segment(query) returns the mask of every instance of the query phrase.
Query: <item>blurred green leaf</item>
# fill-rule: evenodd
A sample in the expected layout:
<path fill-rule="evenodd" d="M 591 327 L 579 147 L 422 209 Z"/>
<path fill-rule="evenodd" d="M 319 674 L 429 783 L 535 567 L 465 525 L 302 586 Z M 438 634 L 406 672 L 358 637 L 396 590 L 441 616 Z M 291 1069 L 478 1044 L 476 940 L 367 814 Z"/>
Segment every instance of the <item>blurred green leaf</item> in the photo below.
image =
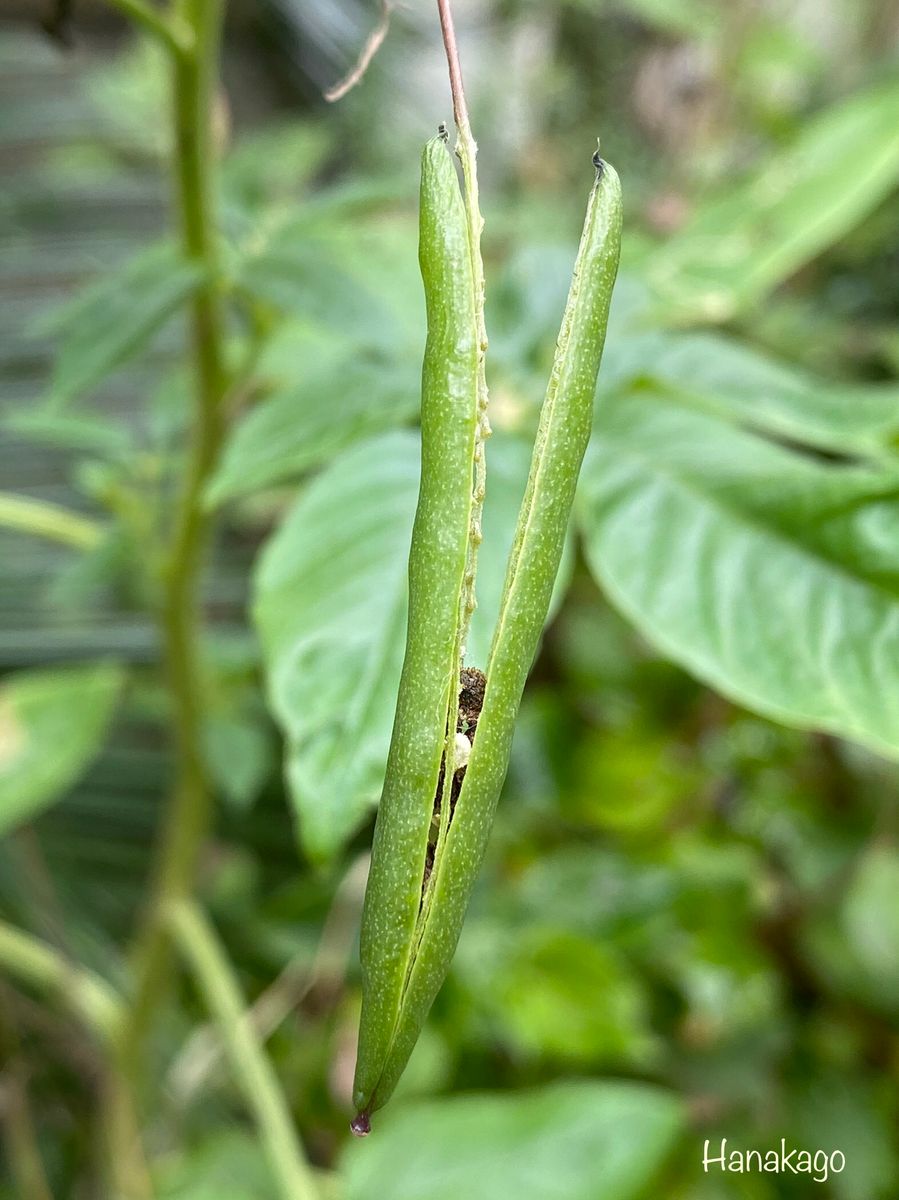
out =
<path fill-rule="evenodd" d="M 899 755 L 899 677 L 895 677 L 899 632 L 899 570 L 894 549 L 899 539 L 899 474 L 824 465 L 730 427 L 714 418 L 681 410 L 647 393 L 610 400 L 601 410 L 601 428 L 585 467 L 579 511 L 590 567 L 613 601 L 661 651 L 736 701 L 785 722 L 842 733 L 891 755 Z"/>
<path fill-rule="evenodd" d="M 830 382 L 776 360 L 730 338 L 714 334 L 624 334 L 604 364 L 598 395 L 598 421 L 602 421 L 602 399 L 613 387 L 651 382 L 683 404 L 776 436 L 839 454 L 885 455 L 899 436 L 899 387 L 891 384 L 875 385 Z"/>
<path fill-rule="evenodd" d="M 384 347 L 395 340 L 395 321 L 383 295 L 369 286 L 352 265 L 344 262 L 338 246 L 319 236 L 314 236 L 305 225 L 272 234 L 260 249 L 247 257 L 238 270 L 237 286 L 254 300 L 263 302 L 284 313 L 300 317 L 306 322 L 352 335 L 354 344 Z"/>
<path fill-rule="evenodd" d="M 52 330 L 63 338 L 56 360 L 48 403 L 59 405 L 93 387 L 116 367 L 140 351 L 163 324 L 188 298 L 202 278 L 202 269 L 198 264 L 187 261 L 169 243 L 161 243 L 140 254 L 115 271 L 108 273 L 73 302 L 55 314 L 50 323 Z"/>
<path fill-rule="evenodd" d="M 679 320 L 725 321 L 759 298 L 852 229 L 889 193 L 899 175 L 899 81 L 893 80 L 856 93 L 808 123 L 791 146 L 769 158 L 754 174 L 703 203 L 685 226 L 671 241 L 654 249 L 648 263 L 648 277 L 666 308 Z"/>
<path fill-rule="evenodd" d="M 36 816 L 62 795 L 75 782 L 100 749 L 124 680 L 123 672 L 115 665 L 104 663 L 75 669 L 21 672 L 6 678 L 0 691 L 0 836 Z"/>
<path fill-rule="evenodd" d="M 250 1200 L 275 1200 L 279 1193 L 258 1140 L 239 1128 L 233 1128 L 209 1137 L 197 1147 L 182 1152 L 164 1164 L 156 1180 L 160 1200 Z"/>
<path fill-rule="evenodd" d="M 893 452 L 899 436 L 899 388 L 894 384 L 870 384 L 832 381 L 775 358 L 729 336 L 710 332 L 675 332 L 651 328 L 650 298 L 643 283 L 632 274 L 622 273 L 616 286 L 610 314 L 610 330 L 597 392 L 597 423 L 601 422 L 603 399 L 613 391 L 648 387 L 668 391 L 672 400 L 775 436 L 841 455 L 883 456 Z M 572 249 L 538 245 L 516 254 L 506 266 L 493 296 L 494 328 L 490 350 L 505 370 L 520 376 L 523 364 L 539 364 L 541 389 L 545 355 L 553 343 L 570 276 Z M 503 406 L 506 398 L 501 387 L 495 398 L 499 423 L 509 420 Z"/>
<path fill-rule="evenodd" d="M 891 1200 L 895 1193 L 894 1183 L 899 1162 L 895 1137 L 895 1118 L 890 1095 L 880 1079 L 867 1080 L 853 1072 L 841 1071 L 816 1071 L 792 1089 L 788 1097 L 789 1121 L 799 1145 L 841 1150 L 847 1159 L 845 1171 L 830 1176 L 829 1186 L 837 1200 Z"/>
<path fill-rule="evenodd" d="M 292 120 L 287 123 L 264 128 L 240 139 L 227 156 L 222 166 L 222 184 L 226 193 L 243 203 L 254 207 L 293 199 L 305 188 L 326 157 L 333 143 L 333 136 L 324 125 L 313 125 Z"/>
<path fill-rule="evenodd" d="M 612 830 L 622 835 L 656 838 L 675 812 L 683 816 L 703 778 L 672 742 L 670 735 L 663 736 L 634 722 L 623 730 L 609 730 L 585 740 L 574 770 L 574 782 L 564 807 L 565 815 L 591 827 Z"/>
<path fill-rule="evenodd" d="M 717 35 L 723 23 L 722 10 L 708 0 L 677 0 L 676 4 L 668 0 L 616 0 L 615 8 L 622 9 L 651 27 L 676 37 L 693 37 L 705 41 Z M 575 0 L 578 4 L 591 10 L 595 0 Z"/>
<path fill-rule="evenodd" d="M 250 410 L 231 435 L 207 494 L 208 503 L 217 504 L 301 475 L 311 467 L 322 464 L 350 444 L 411 419 L 419 407 L 420 370 L 403 361 L 387 360 L 365 352 L 348 356 L 344 349 L 316 361 L 301 355 L 295 379 Z"/>
<path fill-rule="evenodd" d="M 899 853 L 892 845 L 874 845 L 861 859 L 857 865 L 843 901 L 842 918 L 844 932 L 857 960 L 875 988 L 886 996 L 899 997 Z"/>
<path fill-rule="evenodd" d="M 93 104 L 101 114 L 106 127 L 117 134 L 119 142 L 161 163 L 171 151 L 172 137 L 169 115 L 170 64 L 165 47 L 154 37 L 138 32 L 115 57 L 105 56 L 99 68 L 95 67 L 85 78 L 86 89 Z M 97 139 L 98 148 L 109 154 L 113 151 L 112 139 Z"/>
<path fill-rule="evenodd" d="M 582 1081 L 504 1095 L 473 1095 L 385 1110 L 371 1139 L 348 1146 L 343 1161 L 346 1174 L 346 1200 L 458 1200 L 506 1200 L 634 1200 L 645 1192 L 680 1134 L 685 1116 L 676 1098 L 660 1089 L 634 1083 Z"/>
<path fill-rule="evenodd" d="M 648 1023 L 645 986 L 612 947 L 579 934 L 546 925 L 551 909 L 529 927 L 520 927 L 511 938 L 508 927 L 495 924 L 475 926 L 468 937 L 454 973 L 468 985 L 479 1009 L 487 1013 L 494 1024 L 494 1038 L 517 1055 L 595 1065 L 647 1065 L 654 1047 Z"/>
<path fill-rule="evenodd" d="M 263 551 L 255 574 L 253 615 L 264 647 L 271 704 L 287 738 L 287 783 L 298 814 L 300 836 L 308 854 L 325 859 L 337 851 L 378 797 L 391 726 L 403 649 L 407 558 L 418 483 L 418 443 L 413 434 L 394 433 L 354 447 L 338 459 L 303 492 Z"/>
<path fill-rule="evenodd" d="M 124 427 L 111 422 L 108 415 L 101 416 L 84 413 L 54 412 L 45 408 L 41 409 L 12 412 L 2 421 L 3 427 L 25 439 L 37 444 L 66 449 L 79 450 L 117 457 L 127 452 L 131 445 L 128 433 Z"/>
<path fill-rule="evenodd" d="M 550 915 L 558 925 L 572 931 L 611 941 L 648 929 L 658 914 L 670 914 L 676 901 L 679 886 L 675 873 L 668 867 L 640 862 L 633 854 L 628 856 L 585 843 L 580 839 L 559 849 L 546 849 L 516 878 L 505 882 L 501 892 L 496 897 L 504 924 L 528 927 Z"/>
<path fill-rule="evenodd" d="M 264 715 L 246 711 L 213 711 L 208 715 L 204 730 L 205 751 L 211 774 L 219 790 L 233 806 L 242 811 L 248 809 L 258 797 L 273 771 L 276 759 L 274 739 Z"/>
<path fill-rule="evenodd" d="M 414 433 L 395 432 L 355 445 L 339 457 L 303 491 L 261 556 L 255 578 L 254 618 L 263 643 L 271 704 L 288 740 L 287 776 L 305 848 L 316 859 L 334 855 L 379 796 L 391 730 L 405 638 L 407 562 L 419 477 L 419 440 Z M 529 465 L 529 449 L 512 438 L 498 438 L 489 445 L 490 477 L 478 574 L 479 605 L 469 639 L 469 661 L 484 662 L 499 603 L 507 556 Z"/>

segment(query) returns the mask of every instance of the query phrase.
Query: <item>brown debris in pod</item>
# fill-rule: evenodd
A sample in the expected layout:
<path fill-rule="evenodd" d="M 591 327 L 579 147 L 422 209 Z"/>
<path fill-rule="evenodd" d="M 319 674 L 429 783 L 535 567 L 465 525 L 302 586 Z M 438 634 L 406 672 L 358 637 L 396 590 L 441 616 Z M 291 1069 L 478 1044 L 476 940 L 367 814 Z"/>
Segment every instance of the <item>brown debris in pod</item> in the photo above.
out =
<path fill-rule="evenodd" d="M 486 689 L 486 677 L 482 671 L 473 667 L 464 667 L 460 672 L 460 688 L 456 732 L 466 736 L 471 743 L 474 739 Z M 422 882 L 422 897 L 433 869 L 437 838 L 439 829 L 445 765 L 445 759 L 441 764 L 438 777 Z M 450 802 L 450 822 L 460 793 L 466 769 L 465 764 L 455 771 L 451 787 Z"/>

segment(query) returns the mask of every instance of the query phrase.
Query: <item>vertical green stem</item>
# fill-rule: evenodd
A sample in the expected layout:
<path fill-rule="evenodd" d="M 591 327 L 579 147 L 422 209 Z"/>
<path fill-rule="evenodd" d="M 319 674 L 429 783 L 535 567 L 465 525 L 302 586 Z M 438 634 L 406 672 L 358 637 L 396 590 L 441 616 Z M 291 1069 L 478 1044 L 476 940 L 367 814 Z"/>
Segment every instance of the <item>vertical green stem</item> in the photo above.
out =
<path fill-rule="evenodd" d="M 148 905 L 134 951 L 134 994 L 117 1049 L 121 1070 L 136 1091 L 140 1091 L 147 1037 L 170 976 L 170 946 L 164 916 L 169 904 L 191 892 L 199 848 L 210 821 L 211 799 L 202 750 L 202 683 L 200 603 L 201 571 L 209 533 L 209 520 L 202 503 L 203 490 L 217 459 L 225 428 L 222 402 L 228 382 L 223 353 L 223 316 L 218 280 L 212 184 L 214 158 L 212 115 L 217 76 L 224 0 L 181 0 L 173 16 L 191 30 L 190 48 L 172 56 L 174 103 L 174 172 L 184 255 L 203 266 L 203 280 L 193 297 L 190 315 L 192 352 L 195 380 L 195 411 L 183 486 L 177 506 L 159 619 L 172 712 L 175 776 L 160 838 Z"/>
<path fill-rule="evenodd" d="M 235 1083 L 244 1093 L 247 1105 L 254 1118 L 283 1200 L 317 1200 L 318 1188 L 295 1134 L 289 1111 L 274 1071 L 259 1042 L 232 971 L 208 921 L 193 903 L 184 900 L 171 908 L 170 922 L 179 946 L 194 975 L 208 1007 L 218 1023 L 222 1041 L 231 1064 Z"/>

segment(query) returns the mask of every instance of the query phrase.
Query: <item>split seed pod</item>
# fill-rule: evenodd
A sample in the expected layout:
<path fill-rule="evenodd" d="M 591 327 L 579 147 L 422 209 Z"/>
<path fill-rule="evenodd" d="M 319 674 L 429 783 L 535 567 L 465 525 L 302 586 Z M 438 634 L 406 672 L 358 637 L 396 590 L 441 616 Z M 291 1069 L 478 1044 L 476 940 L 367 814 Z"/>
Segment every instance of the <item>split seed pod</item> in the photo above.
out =
<path fill-rule="evenodd" d="M 466 217 L 456 171 L 443 135 L 428 142 L 422 156 L 419 259 L 425 292 L 428 326 L 422 381 L 421 424 L 422 457 L 420 490 L 410 549 L 407 642 L 385 780 L 378 815 L 362 923 L 361 944 L 363 1002 L 354 1094 L 358 1110 L 366 1114 L 387 1100 L 385 1069 L 395 1058 L 394 1041 L 403 1021 L 404 996 L 421 932 L 426 864 L 444 753 L 454 754 L 461 652 L 460 634 L 472 509 L 472 476 L 478 412 L 478 344 L 471 253 Z"/>
<path fill-rule="evenodd" d="M 386 1102 L 402 1073 L 455 951 L 465 912 L 483 857 L 509 758 L 514 726 L 523 688 L 538 647 L 560 561 L 580 468 L 591 432 L 595 389 L 619 257 L 621 229 L 621 191 L 617 173 L 596 154 L 596 172 L 507 571 L 503 594 L 486 673 L 486 685 L 468 760 L 453 805 L 443 787 L 437 847 L 429 846 L 437 779 L 457 710 L 448 681 L 458 688 L 459 664 L 448 648 L 444 627 L 461 592 L 454 582 L 462 554 L 464 513 L 470 513 L 471 459 L 464 461 L 467 445 L 474 447 L 472 360 L 467 335 L 476 314 L 463 284 L 472 274 L 457 251 L 464 242 L 464 215 L 454 173 L 450 192 L 442 192 L 446 172 L 430 142 L 422 166 L 422 266 L 428 302 L 429 331 L 424 378 L 448 388 L 438 419 L 442 452 L 429 444 L 435 432 L 426 415 L 435 396 L 422 389 L 422 485 L 410 559 L 410 613 L 406 656 L 381 809 L 378 818 L 362 928 L 363 1006 L 355 1086 L 356 1132 L 367 1132 L 370 1114 Z M 412 564 L 437 555 L 445 585 L 454 566 L 450 591 L 425 595 L 419 589 L 425 578 Z M 434 186 L 439 173 L 444 226 L 435 227 Z M 428 527 L 434 540 L 430 548 L 415 543 Z M 450 316 L 445 305 L 451 293 L 461 306 Z M 466 399 L 449 386 L 464 379 Z M 445 506 L 447 523 L 439 528 L 436 513 Z M 445 254 L 439 271 L 430 255 Z M 414 706 L 427 699 L 434 705 L 426 711 Z M 428 362 L 443 347 L 444 360 Z"/>

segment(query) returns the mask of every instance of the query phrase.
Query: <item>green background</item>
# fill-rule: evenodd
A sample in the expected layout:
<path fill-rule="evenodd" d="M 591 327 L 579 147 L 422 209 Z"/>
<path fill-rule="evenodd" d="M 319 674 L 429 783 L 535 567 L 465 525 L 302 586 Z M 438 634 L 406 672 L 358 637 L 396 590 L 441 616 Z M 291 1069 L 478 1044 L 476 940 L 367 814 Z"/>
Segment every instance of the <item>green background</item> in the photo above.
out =
<path fill-rule="evenodd" d="M 416 412 L 424 326 L 415 214 L 419 148 L 451 110 L 436 16 L 429 5 L 401 7 L 363 83 L 335 106 L 320 96 L 349 67 L 378 15 L 377 4 L 316 0 L 306 5 L 233 5 L 226 30 L 218 202 L 225 270 L 234 303 L 228 353 L 255 366 L 207 498 L 219 522 L 205 593 L 206 747 L 218 802 L 197 885 L 249 998 L 263 1007 L 268 1049 L 326 1196 L 351 1200 L 624 1200 L 649 1194 L 672 1200 L 892 1200 L 899 1192 L 899 773 L 899 332 L 899 82 L 895 70 L 899 7 L 885 0 L 820 0 L 814 5 L 638 0 L 458 3 L 460 48 L 480 156 L 493 436 L 471 663 L 483 663 L 600 135 L 625 185 L 625 242 L 590 447 L 552 620 L 526 693 L 490 854 L 448 979 L 399 1090 L 364 1144 L 349 1139 L 348 1117 L 359 994 L 356 929 L 403 645 L 404 571 L 417 484 Z M 181 308 L 197 280 L 167 243 L 166 79 L 157 53 L 95 5 L 76 8 L 75 48 L 65 53 L 12 5 L 0 29 L 0 381 L 0 489 L 70 507 L 93 523 L 43 540 L 15 530 L 0 501 L 0 916 L 120 985 L 123 950 L 142 895 L 169 767 L 151 575 L 185 438 L 186 383 Z M 263 1200 L 278 1195 L 238 1086 L 197 1032 L 208 1018 L 190 979 L 179 975 L 155 1034 L 156 1090 L 146 1131 L 159 1195 L 167 1200 Z M 0 1019 L 8 1150 L 24 1102 L 55 1197 L 96 1196 L 98 1050 L 62 1008 L 0 970 Z M 847 1168 L 823 1185 L 798 1176 L 702 1174 L 703 1141 L 740 1147 L 842 1150 Z M 0 1169 L 0 1196 L 20 1198 Z"/>

